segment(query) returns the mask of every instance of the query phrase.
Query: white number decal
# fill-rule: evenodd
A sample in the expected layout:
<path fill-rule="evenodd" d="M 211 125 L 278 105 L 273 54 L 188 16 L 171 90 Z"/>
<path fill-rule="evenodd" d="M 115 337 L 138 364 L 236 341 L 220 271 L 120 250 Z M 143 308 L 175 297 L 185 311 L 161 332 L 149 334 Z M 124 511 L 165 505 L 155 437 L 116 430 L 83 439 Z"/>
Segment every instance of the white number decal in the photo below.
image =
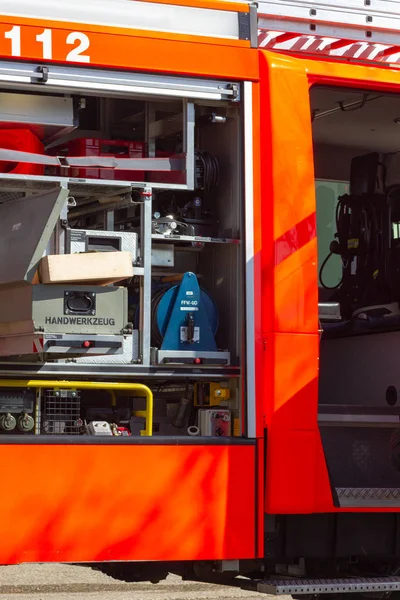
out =
<path fill-rule="evenodd" d="M 80 32 L 71 32 L 67 38 L 66 43 L 70 45 L 76 44 L 76 42 L 79 42 L 79 45 L 69 52 L 66 58 L 67 61 L 81 62 L 86 63 L 90 63 L 90 56 L 82 54 L 88 49 L 90 45 L 90 41 L 87 35 Z"/>
<path fill-rule="evenodd" d="M 11 39 L 11 56 L 21 57 L 21 26 L 14 26 L 11 30 L 7 31 L 4 35 L 6 39 Z"/>
<path fill-rule="evenodd" d="M 36 36 L 36 39 L 38 42 L 43 44 L 43 59 L 52 59 L 52 30 L 50 29 L 45 29 L 42 34 Z"/>
<path fill-rule="evenodd" d="M 84 53 L 90 48 L 90 40 L 88 36 L 81 32 L 71 32 L 66 39 L 66 45 L 75 46 L 67 55 L 66 60 L 68 61 L 84 63 L 90 63 L 90 56 Z M 41 44 L 43 48 L 42 55 L 43 59 L 48 60 L 53 60 L 53 33 L 51 29 L 44 29 L 42 33 L 36 36 L 36 41 Z M 11 56 L 16 57 L 21 57 L 21 27 L 16 25 L 4 33 L 5 39 L 11 40 Z"/>

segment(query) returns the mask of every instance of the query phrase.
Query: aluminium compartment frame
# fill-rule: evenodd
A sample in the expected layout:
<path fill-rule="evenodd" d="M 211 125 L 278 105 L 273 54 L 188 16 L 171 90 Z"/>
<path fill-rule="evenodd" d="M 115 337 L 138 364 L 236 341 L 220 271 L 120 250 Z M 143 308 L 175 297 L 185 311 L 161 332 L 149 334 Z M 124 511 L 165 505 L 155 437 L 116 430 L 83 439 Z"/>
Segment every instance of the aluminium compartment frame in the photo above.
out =
<path fill-rule="evenodd" d="M 4 175 L 0 179 L 3 189 L 11 192 L 29 188 L 30 182 L 34 183 L 35 188 L 46 187 L 53 182 L 73 192 L 74 181 L 84 184 L 101 186 L 98 190 L 110 187 L 113 190 L 128 194 L 136 188 L 141 190 L 143 201 L 140 208 L 140 220 L 142 232 L 140 245 L 142 261 L 141 269 L 136 269 L 136 275 L 141 276 L 141 315 L 139 360 L 144 367 L 150 367 L 150 341 L 151 251 L 151 235 L 152 199 L 153 189 L 162 188 L 176 188 L 190 190 L 194 188 L 194 134 L 195 122 L 194 103 L 187 98 L 212 99 L 227 97 L 237 98 L 238 94 L 234 84 L 225 84 L 225 96 L 222 92 L 224 84 L 220 82 L 195 81 L 191 79 L 126 73 L 72 67 L 40 66 L 35 67 L 29 64 L 8 62 L 0 64 L 0 81 L 7 87 L 29 89 L 32 93 L 54 91 L 60 92 L 59 86 L 69 88 L 75 85 L 77 91 L 104 93 L 120 96 L 142 95 L 182 98 L 182 105 L 186 184 L 177 185 L 137 182 L 84 180 L 76 178 L 60 177 Z M 11 150 L 0 150 L 8 160 L 22 160 L 36 164 L 62 164 L 57 158 L 32 155 Z M 106 207 L 107 221 L 107 228 L 113 228 L 113 210 Z M 146 164 L 146 160 L 150 163 L 148 169 L 156 170 L 151 158 L 135 161 Z M 74 161 L 85 164 L 85 159 Z M 86 186 L 82 185 L 82 194 Z M 122 159 L 123 163 L 130 161 Z M 100 206 L 99 211 L 105 210 Z"/>
<path fill-rule="evenodd" d="M 85 69 L 75 67 L 50 65 L 44 79 L 42 65 L 35 65 L 11 62 L 0 62 L 0 87 L 29 91 L 33 93 L 65 92 L 82 93 L 89 95 L 103 94 L 113 97 L 131 97 L 182 98 L 184 121 L 184 146 L 189 159 L 186 165 L 188 185 L 140 183 L 55 177 L 0 175 L 0 186 L 9 192 L 33 189 L 37 191 L 57 182 L 77 196 L 84 196 L 86 190 L 100 189 L 111 194 L 129 194 L 134 190 L 141 191 L 142 197 L 140 221 L 143 231 L 151 232 L 152 200 L 153 190 L 166 188 L 175 189 L 190 189 L 194 184 L 194 100 L 204 104 L 204 101 L 229 103 L 244 100 L 245 136 L 241 142 L 246 148 L 242 161 L 245 182 L 244 201 L 246 208 L 243 224 L 244 230 L 253 227 L 253 189 L 252 184 L 253 170 L 251 129 L 252 109 L 252 82 L 231 82 L 180 77 L 167 77 L 126 72 L 109 72 L 95 68 Z M 236 366 L 195 366 L 171 365 L 165 366 L 151 365 L 150 352 L 150 305 L 148 301 L 151 291 L 151 245 L 152 235 L 141 235 L 143 245 L 141 252 L 143 263 L 140 270 L 142 306 L 148 306 L 147 310 L 141 310 L 141 338 L 140 342 L 141 364 L 101 364 L 101 373 L 96 364 L 62 363 L 32 363 L 13 361 L 0 361 L 1 377 L 29 377 L 36 375 L 47 378 L 56 376 L 78 377 L 95 376 L 105 380 L 111 376 L 123 379 L 131 377 L 179 379 L 184 378 L 218 381 L 222 378 L 239 378 L 243 370 Z M 246 384 L 248 399 L 247 409 L 249 420 L 247 427 L 249 436 L 255 437 L 254 381 Z M 251 230 L 246 245 L 246 270 L 244 276 L 246 287 L 254 284 L 253 264 L 252 257 L 254 251 Z M 247 353 L 242 356 L 246 362 L 254 356 L 254 331 L 247 331 L 246 340 Z M 115 206 L 105 206 L 106 222 L 105 230 L 113 228 Z M 245 292 L 248 317 L 252 311 L 251 306 L 254 301 L 254 288 Z M 76 83 L 71 91 L 71 81 Z M 237 243 L 238 239 L 226 241 Z"/>
<path fill-rule="evenodd" d="M 146 3 L 136 0 L 125 0 L 119 2 L 118 10 L 115 10 L 112 0 L 88 0 L 84 4 L 78 0 L 70 0 L 69 2 L 55 6 L 52 12 L 52 19 L 58 23 L 68 22 L 95 25 L 106 27 L 114 27 L 145 32 L 156 32 L 161 36 L 174 34 L 192 36 L 196 39 L 203 37 L 233 41 L 248 41 L 250 46 L 256 47 L 256 4 L 247 0 L 239 0 L 238 4 L 242 4 L 242 10 L 238 10 L 238 6 L 212 6 L 212 7 L 174 3 Z M 36 2 L 34 8 L 29 0 L 20 0 L 16 9 L 14 0 L 3 0 L 2 14 L 6 16 L 17 16 L 21 18 L 48 19 L 48 3 L 43 0 Z"/>

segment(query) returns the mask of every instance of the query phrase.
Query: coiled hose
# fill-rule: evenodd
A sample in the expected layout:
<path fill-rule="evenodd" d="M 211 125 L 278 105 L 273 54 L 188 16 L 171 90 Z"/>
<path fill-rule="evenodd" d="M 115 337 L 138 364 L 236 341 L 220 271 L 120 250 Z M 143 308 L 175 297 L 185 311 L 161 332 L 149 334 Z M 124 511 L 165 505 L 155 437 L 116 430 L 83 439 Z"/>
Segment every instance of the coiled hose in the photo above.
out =
<path fill-rule="evenodd" d="M 341 256 L 344 269 L 346 266 L 346 262 L 354 256 L 358 258 L 357 271 L 371 274 L 381 265 L 383 245 L 381 240 L 379 222 L 377 211 L 370 197 L 365 196 L 359 197 L 344 195 L 339 198 L 336 208 L 336 240 L 331 243 L 330 252 L 323 262 L 319 272 L 319 280 L 322 287 L 328 290 L 338 289 L 343 284 L 344 272 L 339 283 L 333 286 L 327 286 L 323 280 L 323 272 L 326 265 L 333 254 Z M 352 244 L 351 240 L 357 240 L 357 244 Z"/>
<path fill-rule="evenodd" d="M 163 336 L 158 326 L 158 322 L 157 315 L 160 302 L 165 293 L 168 288 L 163 288 L 155 293 L 152 298 L 151 309 L 151 317 L 152 329 L 151 333 L 152 343 L 155 347 L 161 348 L 163 340 Z"/>
<path fill-rule="evenodd" d="M 195 156 L 197 176 L 197 183 L 196 188 L 205 190 L 203 191 L 208 193 L 219 184 L 219 165 L 217 159 L 208 152 L 195 149 Z"/>

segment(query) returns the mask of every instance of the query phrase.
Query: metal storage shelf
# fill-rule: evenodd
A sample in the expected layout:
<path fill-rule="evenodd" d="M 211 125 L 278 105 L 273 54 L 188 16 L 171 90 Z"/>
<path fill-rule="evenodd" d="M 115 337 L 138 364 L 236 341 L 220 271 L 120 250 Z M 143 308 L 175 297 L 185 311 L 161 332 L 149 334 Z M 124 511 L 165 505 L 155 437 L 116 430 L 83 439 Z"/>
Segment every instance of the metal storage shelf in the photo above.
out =
<path fill-rule="evenodd" d="M 102 363 L 100 370 L 98 364 L 85 365 L 73 363 L 66 364 L 50 363 L 43 364 L 0 362 L 1 378 L 14 377 L 30 377 L 34 376 L 47 377 L 61 376 L 71 378 L 85 377 L 90 378 L 95 376 L 96 379 L 109 380 L 116 377 L 123 378 L 139 377 L 144 378 L 157 378 L 169 380 L 186 378 L 191 379 L 202 379 L 207 381 L 214 380 L 218 381 L 222 378 L 240 378 L 240 368 L 233 366 L 220 366 L 216 367 L 204 365 L 188 366 L 175 365 L 161 366 L 123 365 Z"/>
<path fill-rule="evenodd" d="M 81 179 L 51 176 L 45 176 L 0 174 L 0 193 L 37 192 L 47 191 L 53 188 L 56 183 L 68 189 L 72 195 L 79 197 L 98 196 L 103 193 L 110 195 L 118 195 L 127 194 L 136 189 L 141 191 L 146 187 L 153 187 L 159 189 L 168 189 L 172 187 L 175 189 L 188 189 L 183 185 L 176 185 L 162 184 L 152 185 L 151 183 L 93 179 Z"/>
<path fill-rule="evenodd" d="M 196 236 L 174 235 L 152 234 L 152 240 L 166 242 L 164 241 L 174 242 L 178 242 L 207 243 L 230 244 L 239 244 L 241 240 L 230 238 L 222 238 L 210 237 Z"/>

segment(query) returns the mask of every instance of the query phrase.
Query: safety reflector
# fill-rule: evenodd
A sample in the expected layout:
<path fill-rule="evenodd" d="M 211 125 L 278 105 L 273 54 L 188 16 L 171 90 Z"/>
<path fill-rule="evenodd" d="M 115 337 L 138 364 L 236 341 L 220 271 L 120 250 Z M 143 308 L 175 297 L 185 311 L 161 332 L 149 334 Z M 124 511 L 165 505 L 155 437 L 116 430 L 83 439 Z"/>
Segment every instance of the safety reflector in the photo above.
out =
<path fill-rule="evenodd" d="M 259 29 L 258 34 L 258 43 L 260 48 L 278 51 L 287 52 L 311 56 L 329 57 L 339 59 L 349 59 L 358 62 L 363 62 L 385 64 L 389 66 L 400 64 L 400 45 L 387 45 L 364 41 L 354 41 L 346 39 L 279 31 Z"/>
<path fill-rule="evenodd" d="M 42 353 L 44 349 L 44 343 L 43 338 L 42 338 L 37 337 L 33 339 L 33 353 Z"/>

